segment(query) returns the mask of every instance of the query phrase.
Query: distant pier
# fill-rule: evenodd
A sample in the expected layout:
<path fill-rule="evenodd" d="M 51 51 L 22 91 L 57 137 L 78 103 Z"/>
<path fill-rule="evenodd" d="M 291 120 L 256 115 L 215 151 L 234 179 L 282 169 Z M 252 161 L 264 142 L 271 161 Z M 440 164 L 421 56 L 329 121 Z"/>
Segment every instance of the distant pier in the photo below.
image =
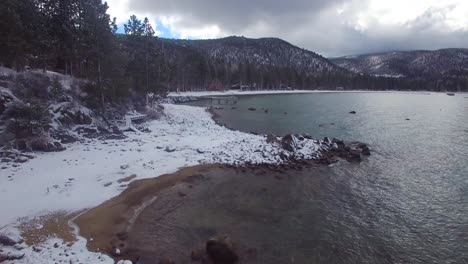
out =
<path fill-rule="evenodd" d="M 211 104 L 224 105 L 237 104 L 237 97 L 233 96 L 216 96 L 218 97 L 212 96 L 214 97 L 204 97 L 207 98 L 209 101 L 210 99 Z"/>

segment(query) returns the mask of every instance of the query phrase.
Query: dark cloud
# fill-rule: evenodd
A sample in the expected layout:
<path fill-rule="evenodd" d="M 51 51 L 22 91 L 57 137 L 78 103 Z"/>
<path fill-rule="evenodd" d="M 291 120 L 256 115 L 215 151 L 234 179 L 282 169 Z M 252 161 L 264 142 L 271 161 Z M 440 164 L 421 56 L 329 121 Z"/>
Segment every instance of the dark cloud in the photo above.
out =
<path fill-rule="evenodd" d="M 291 0 L 287 1 L 265 0 L 236 0 L 232 1 L 210 0 L 132 0 L 129 3 L 131 9 L 140 12 L 146 12 L 149 10 L 154 13 L 162 15 L 175 14 L 194 19 L 194 23 L 218 24 L 225 30 L 229 32 L 238 32 L 259 21 L 274 22 L 275 20 L 300 18 L 306 16 L 313 15 L 325 8 L 345 0 Z M 288 23 L 288 19 L 284 22 Z"/>
<path fill-rule="evenodd" d="M 335 56 L 398 50 L 423 49 L 434 49 L 450 47 L 468 47 L 468 32 L 466 28 L 455 30 L 446 26 L 451 12 L 458 7 L 453 4 L 438 8 L 430 7 L 420 15 L 403 23 L 386 24 L 380 21 L 377 16 L 367 16 L 365 25 L 360 24 L 361 14 L 367 10 L 370 0 L 270 0 L 240 0 L 236 1 L 200 0 L 129 0 L 129 7 L 133 12 L 151 14 L 155 16 L 176 16 L 180 18 L 175 24 L 174 28 L 195 28 L 210 25 L 217 25 L 221 31 L 221 35 L 244 35 L 248 37 L 264 37 L 269 36 L 282 38 L 294 44 L 317 52 L 327 56 Z"/>

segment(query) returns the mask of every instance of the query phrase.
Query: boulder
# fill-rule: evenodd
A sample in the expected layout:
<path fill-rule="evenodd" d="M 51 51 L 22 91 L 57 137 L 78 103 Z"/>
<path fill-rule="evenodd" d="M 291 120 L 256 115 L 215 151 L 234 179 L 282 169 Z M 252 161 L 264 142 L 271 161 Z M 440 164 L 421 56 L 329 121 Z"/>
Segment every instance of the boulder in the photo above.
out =
<path fill-rule="evenodd" d="M 277 142 L 277 138 L 276 136 L 272 134 L 268 134 L 266 137 L 266 142 L 270 144 L 272 144 L 276 142 Z"/>
<path fill-rule="evenodd" d="M 24 163 L 28 161 L 29 159 L 27 157 L 21 156 L 19 157 L 14 161 L 17 163 Z"/>
<path fill-rule="evenodd" d="M 211 259 L 215 264 L 231 264 L 235 263 L 240 259 L 229 237 L 225 236 L 221 238 L 212 238 L 206 242 L 206 252 Z"/>
<path fill-rule="evenodd" d="M 73 135 L 66 131 L 60 130 L 62 131 L 56 131 L 51 133 L 51 136 L 55 139 L 59 140 L 62 144 L 68 144 L 73 143 L 79 140 L 76 136 Z"/>
<path fill-rule="evenodd" d="M 282 138 L 281 143 L 282 148 L 288 151 L 293 152 L 296 150 L 297 146 L 297 140 L 298 140 L 294 135 L 290 134 L 288 134 Z"/>
<path fill-rule="evenodd" d="M 0 115 L 5 111 L 9 103 L 10 104 L 12 102 L 17 100 L 10 90 L 6 89 L 7 88 L 0 87 Z"/>
<path fill-rule="evenodd" d="M 366 156 L 370 156 L 371 155 L 370 150 L 368 147 L 364 147 L 366 148 L 363 148 L 361 153 Z"/>
<path fill-rule="evenodd" d="M 57 152 L 65 150 L 65 148 L 58 142 L 52 142 L 47 138 L 43 137 L 39 137 L 31 140 L 29 143 L 30 146 L 33 151 L 53 152 Z"/>
<path fill-rule="evenodd" d="M 111 253 L 112 253 L 113 256 L 117 257 L 121 255 L 121 250 L 118 248 L 114 248 Z"/>
<path fill-rule="evenodd" d="M 5 235 L 0 235 L 0 244 L 4 245 L 5 246 L 13 246 L 17 244 L 17 242 L 9 237 Z"/>

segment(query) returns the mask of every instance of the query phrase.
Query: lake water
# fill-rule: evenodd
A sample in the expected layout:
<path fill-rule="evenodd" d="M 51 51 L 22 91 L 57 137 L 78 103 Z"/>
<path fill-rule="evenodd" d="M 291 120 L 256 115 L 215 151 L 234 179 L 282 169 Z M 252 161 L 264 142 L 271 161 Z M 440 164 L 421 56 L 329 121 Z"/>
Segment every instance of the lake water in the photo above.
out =
<path fill-rule="evenodd" d="M 255 96 L 240 96 L 234 110 L 231 105 L 219 110 L 221 122 L 232 128 L 247 131 L 280 135 L 291 133 L 308 133 L 317 138 L 332 137 L 369 143 L 373 155 L 360 164 L 338 163 L 331 168 L 333 174 L 322 177 L 316 187 L 319 194 L 314 196 L 312 209 L 319 217 L 317 231 L 303 236 L 312 235 L 314 259 L 323 263 L 468 263 L 468 98 L 462 95 L 451 97 L 444 94 L 406 93 L 323 93 L 319 94 L 298 94 Z M 203 105 L 208 102 L 202 100 L 194 104 Z M 257 111 L 249 111 L 248 107 L 255 107 Z M 354 115 L 348 113 L 352 110 L 358 113 Z"/>

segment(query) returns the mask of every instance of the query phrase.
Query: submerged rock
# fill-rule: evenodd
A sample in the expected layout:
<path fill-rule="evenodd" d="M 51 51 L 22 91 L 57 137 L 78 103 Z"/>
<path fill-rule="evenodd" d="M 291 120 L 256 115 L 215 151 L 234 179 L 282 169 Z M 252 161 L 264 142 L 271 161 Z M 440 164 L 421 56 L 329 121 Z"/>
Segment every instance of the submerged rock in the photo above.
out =
<path fill-rule="evenodd" d="M 211 239 L 206 242 L 206 251 L 208 255 L 213 261 L 216 264 L 231 264 L 236 263 L 239 259 L 238 254 L 234 248 L 232 241 L 230 240 L 228 236 L 221 238 L 215 238 Z"/>
<path fill-rule="evenodd" d="M 352 114 L 356 114 L 356 111 L 351 111 L 348 113 Z"/>
<path fill-rule="evenodd" d="M 256 111 L 256 108 L 251 107 L 247 109 L 250 111 Z"/>

